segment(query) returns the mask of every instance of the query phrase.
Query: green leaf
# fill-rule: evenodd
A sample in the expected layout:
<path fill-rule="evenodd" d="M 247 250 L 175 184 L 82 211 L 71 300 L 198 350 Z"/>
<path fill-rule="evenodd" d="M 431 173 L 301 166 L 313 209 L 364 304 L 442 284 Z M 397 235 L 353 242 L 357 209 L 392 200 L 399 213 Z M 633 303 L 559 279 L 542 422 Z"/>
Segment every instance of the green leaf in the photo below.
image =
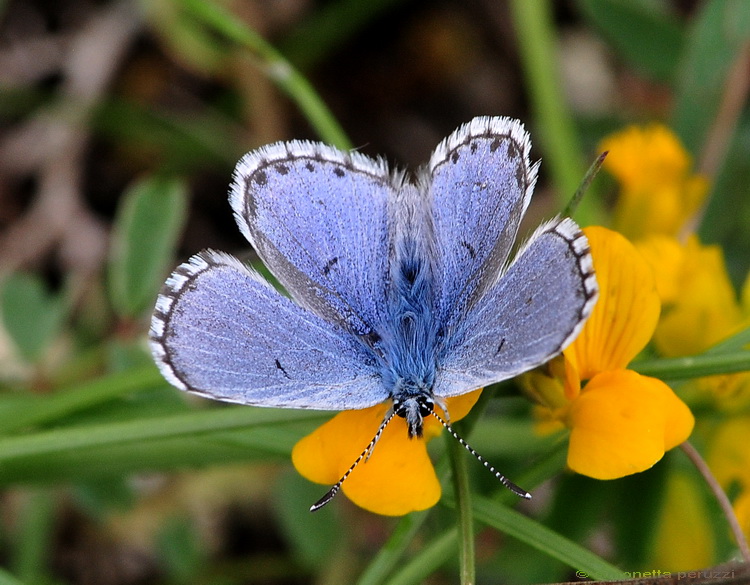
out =
<path fill-rule="evenodd" d="M 592 25 L 599 29 L 621 58 L 637 69 L 657 80 L 666 81 L 674 78 L 685 38 L 678 22 L 647 4 L 630 0 L 579 0 L 578 5 L 582 13 Z"/>
<path fill-rule="evenodd" d="M 454 527 L 446 530 L 421 547 L 419 552 L 402 565 L 394 576 L 388 580 L 388 585 L 411 585 L 420 584 L 439 567 L 454 559 L 456 554 L 458 535 L 458 529 Z"/>
<path fill-rule="evenodd" d="M 750 370 L 750 350 L 746 349 L 750 341 L 750 328 L 747 328 L 720 342 L 702 353 L 697 355 L 637 361 L 632 364 L 631 368 L 642 374 L 659 378 L 666 381 L 682 380 L 706 376 L 736 373 Z"/>
<path fill-rule="evenodd" d="M 388 576 L 393 570 L 402 565 L 402 560 L 408 548 L 412 543 L 428 517 L 429 511 L 421 511 L 412 513 L 401 518 L 387 541 L 375 555 L 360 576 L 357 585 L 379 585 L 385 582 Z M 457 529 L 453 528 L 453 537 L 457 538 Z"/>
<path fill-rule="evenodd" d="M 48 291 L 40 278 L 30 274 L 17 273 L 9 276 L 2 289 L 0 301 L 4 326 L 23 358 L 31 362 L 38 361 L 49 344 L 59 332 L 64 314 L 62 299 Z"/>
<path fill-rule="evenodd" d="M 733 282 L 738 288 L 742 287 L 750 267 L 750 232 L 747 228 L 750 224 L 750 200 L 747 187 L 750 182 L 750 159 L 747 155 L 750 150 L 750 112 L 744 107 L 735 127 L 728 129 L 735 134 L 725 145 L 724 159 L 719 166 L 719 171 L 711 190 L 711 194 L 705 214 L 699 229 L 699 235 L 702 242 L 720 244 L 723 248 L 727 269 Z M 750 307 L 750 294 L 744 302 Z"/>
<path fill-rule="evenodd" d="M 721 341 L 710 348 L 704 353 L 709 354 L 717 354 L 739 352 L 743 350 L 747 350 L 750 345 L 750 327 L 748 327 Z"/>
<path fill-rule="evenodd" d="M 473 511 L 476 519 L 537 549 L 591 578 L 605 580 L 626 579 L 626 574 L 597 555 L 530 518 L 513 509 L 500 504 L 488 498 L 475 495 L 473 499 Z"/>
<path fill-rule="evenodd" d="M 201 544 L 196 528 L 188 518 L 176 516 L 168 519 L 160 528 L 157 540 L 157 545 L 160 559 L 168 574 L 172 583 L 189 583 L 200 570 L 205 561 L 206 549 Z"/>
<path fill-rule="evenodd" d="M 56 505 L 54 494 L 46 489 L 33 490 L 26 494 L 18 521 L 18 529 L 11 562 L 14 570 L 23 580 L 32 583 L 41 583 L 48 582 L 47 561 L 51 555 L 53 546 Z"/>
<path fill-rule="evenodd" d="M 135 470 L 175 469 L 180 467 L 256 459 L 260 453 L 267 459 L 269 455 L 287 458 L 294 443 L 307 429 L 292 429 L 290 425 L 321 423 L 325 419 L 320 413 L 245 407 L 226 407 L 161 416 L 150 416 L 129 421 L 79 425 L 0 439 L 0 485 L 28 482 L 110 477 Z"/>
<path fill-rule="evenodd" d="M 69 389 L 62 389 L 52 394 L 44 396 L 3 396 L 0 400 L 0 434 L 10 434 L 19 429 L 35 425 L 50 424 L 87 409 L 101 409 L 103 404 L 136 392 L 157 387 L 165 387 L 166 383 L 156 368 L 152 365 L 139 369 L 134 369 L 81 384 Z"/>
<path fill-rule="evenodd" d="M 24 585 L 24 582 L 14 577 L 12 574 L 1 568 L 0 569 L 0 585 Z"/>
<path fill-rule="evenodd" d="M 710 128 L 722 103 L 729 73 L 744 44 L 750 39 L 750 3 L 744 0 L 714 0 L 702 4 L 700 11 L 692 26 L 678 72 L 675 107 L 673 114 L 673 127 L 689 151 L 696 155 L 700 152 Z"/>
<path fill-rule="evenodd" d="M 169 178 L 150 177 L 132 186 L 125 195 L 115 218 L 115 226 L 110 253 L 109 280 L 111 300 L 116 312 L 122 317 L 135 317 L 151 306 L 169 268 L 176 242 L 182 230 L 186 217 L 186 188 L 180 180 Z"/>

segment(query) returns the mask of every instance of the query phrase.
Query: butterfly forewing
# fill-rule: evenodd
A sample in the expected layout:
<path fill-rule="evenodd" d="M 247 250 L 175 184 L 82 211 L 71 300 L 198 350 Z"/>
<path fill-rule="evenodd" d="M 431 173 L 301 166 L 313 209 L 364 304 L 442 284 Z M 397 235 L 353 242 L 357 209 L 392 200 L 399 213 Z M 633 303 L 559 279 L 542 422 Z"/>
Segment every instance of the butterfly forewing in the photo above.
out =
<path fill-rule="evenodd" d="M 346 153 L 324 145 L 305 142 L 289 142 L 270 145 L 248 154 L 237 165 L 230 199 L 240 228 L 269 269 L 300 305 L 362 336 L 370 334 L 385 320 L 389 267 L 390 232 L 387 208 L 397 190 L 398 180 L 391 176 L 384 164 L 356 153 Z"/>
<path fill-rule="evenodd" d="M 464 125 L 443 141 L 433 153 L 429 166 L 429 192 L 432 204 L 436 261 L 436 315 L 444 328 L 450 328 L 495 281 L 508 258 L 516 237 L 520 222 L 529 203 L 536 178 L 536 166 L 529 163 L 530 139 L 520 122 L 506 118 L 492 118 L 482 117 Z"/>

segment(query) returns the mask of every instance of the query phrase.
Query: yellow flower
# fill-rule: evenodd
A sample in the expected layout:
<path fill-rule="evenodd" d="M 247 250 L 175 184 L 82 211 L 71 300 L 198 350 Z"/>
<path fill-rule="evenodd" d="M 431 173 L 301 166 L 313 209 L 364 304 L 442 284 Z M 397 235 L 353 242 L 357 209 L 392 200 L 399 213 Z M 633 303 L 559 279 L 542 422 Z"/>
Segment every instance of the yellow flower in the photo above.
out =
<path fill-rule="evenodd" d="M 424 437 L 409 439 L 405 420 L 396 416 L 383 433 L 369 458 L 361 462 L 342 486 L 343 493 L 357 505 L 369 511 L 384 515 L 398 516 L 434 506 L 440 498 L 441 488 L 428 454 L 426 445 L 429 440 L 439 435 L 442 427 L 434 417 L 424 418 Z M 299 473 L 313 482 L 330 485 L 335 484 L 351 465 L 374 436 L 390 405 L 384 403 L 367 409 L 341 412 L 297 443 L 292 452 L 292 461 Z M 482 394 L 480 389 L 464 395 L 447 399 L 446 404 L 452 422 L 464 418 Z M 436 406 L 439 415 L 444 416 L 441 410 Z"/>
<path fill-rule="evenodd" d="M 657 512 L 655 519 L 655 534 L 653 538 L 654 546 L 649 561 L 651 565 L 666 571 L 676 572 L 697 569 L 713 565 L 716 561 L 716 549 L 712 524 L 712 513 L 707 509 L 705 495 L 705 486 L 690 473 L 675 469 L 667 476 L 662 497 L 663 504 Z"/>
<path fill-rule="evenodd" d="M 645 127 L 632 126 L 609 136 L 602 141 L 600 148 L 610 153 L 603 165 L 620 183 L 621 188 L 614 214 L 614 227 L 632 240 L 636 240 L 648 234 L 660 234 L 677 236 L 691 217 L 699 210 L 708 190 L 708 183 L 703 176 L 691 174 L 692 161 L 675 135 L 664 125 L 652 124 Z"/>
<path fill-rule="evenodd" d="M 708 462 L 717 480 L 725 490 L 739 492 L 733 503 L 736 516 L 745 535 L 750 538 L 750 417 L 744 416 L 728 420 L 721 425 L 712 439 L 708 458 Z"/>
<path fill-rule="evenodd" d="M 674 238 L 663 236 L 651 236 L 639 242 L 638 247 L 657 275 L 657 286 L 663 305 L 663 313 L 654 335 L 654 344 L 662 355 L 670 357 L 698 354 L 750 325 L 750 278 L 745 282 L 741 303 L 729 278 L 721 248 L 715 245 L 703 245 L 692 235 L 683 245 Z M 750 376 L 746 373 L 709 377 L 698 380 L 698 386 L 712 393 L 725 408 L 735 408 L 750 400 Z"/>
<path fill-rule="evenodd" d="M 535 372 L 526 376 L 525 383 L 550 414 L 571 429 L 567 465 L 576 472 L 599 479 L 612 479 L 646 470 L 659 461 L 666 451 L 685 441 L 692 431 L 694 420 L 688 408 L 664 382 L 626 369 L 627 365 L 643 348 L 651 338 L 659 316 L 660 305 L 651 268 L 630 243 L 622 235 L 601 227 L 583 229 L 590 244 L 600 292 L 599 300 L 580 335 L 563 353 L 564 368 L 559 361 L 551 365 L 552 373 L 548 376 Z"/>

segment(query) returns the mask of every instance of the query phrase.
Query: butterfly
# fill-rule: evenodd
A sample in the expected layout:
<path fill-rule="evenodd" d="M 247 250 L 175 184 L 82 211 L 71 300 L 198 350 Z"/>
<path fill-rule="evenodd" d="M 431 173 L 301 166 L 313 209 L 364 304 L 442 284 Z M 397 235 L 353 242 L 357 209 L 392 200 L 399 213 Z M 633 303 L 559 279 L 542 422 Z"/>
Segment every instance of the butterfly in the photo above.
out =
<path fill-rule="evenodd" d="M 226 253 L 206 249 L 175 269 L 158 296 L 149 333 L 152 354 L 163 376 L 177 388 L 210 398 L 255 406 L 328 410 L 364 409 L 389 400 L 391 407 L 375 438 L 336 486 L 313 509 L 327 503 L 359 461 L 369 456 L 383 429 L 394 416 L 404 417 L 410 437 L 422 437 L 424 417 L 434 416 L 453 433 L 451 426 L 434 412 L 446 399 L 519 375 L 556 357 L 577 336 L 597 301 L 598 288 L 587 238 L 570 218 L 555 218 L 538 227 L 511 259 L 520 224 L 530 202 L 540 163 L 530 163 L 531 140 L 520 121 L 504 117 L 478 117 L 458 128 L 438 145 L 426 166 L 409 179 L 403 171 L 391 171 L 385 161 L 307 141 L 276 142 L 246 154 L 236 166 L 229 198 L 239 229 L 289 296 L 282 294 L 256 271 Z M 483 461 L 510 489 L 525 497 L 531 497 Z"/>

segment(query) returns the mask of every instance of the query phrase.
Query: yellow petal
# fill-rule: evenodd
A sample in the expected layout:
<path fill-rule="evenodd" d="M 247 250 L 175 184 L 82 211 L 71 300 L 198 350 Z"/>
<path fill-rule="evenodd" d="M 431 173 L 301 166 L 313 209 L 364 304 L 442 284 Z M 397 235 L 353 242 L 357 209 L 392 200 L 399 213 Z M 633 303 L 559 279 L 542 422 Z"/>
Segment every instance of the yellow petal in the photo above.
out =
<path fill-rule="evenodd" d="M 741 529 L 745 535 L 745 537 L 750 539 L 750 489 L 745 485 L 745 491 L 734 501 L 734 510 Z"/>
<path fill-rule="evenodd" d="M 659 316 L 660 304 L 653 274 L 651 268 L 630 242 L 616 232 L 597 226 L 584 229 L 592 251 L 593 261 L 600 292 L 598 301 L 578 338 L 563 352 L 582 380 L 589 379 L 599 372 L 624 368 L 643 348 L 651 338 Z"/>
<path fill-rule="evenodd" d="M 665 309 L 654 337 L 656 348 L 666 356 L 690 355 L 701 352 L 735 332 L 744 322 L 738 299 L 727 272 L 721 248 L 717 246 L 704 246 L 693 236 L 686 244 L 677 284 L 679 293 Z"/>
<path fill-rule="evenodd" d="M 409 439 L 405 421 L 396 416 L 383 433 L 368 460 L 362 461 L 343 484 L 342 492 L 358 506 L 381 515 L 402 515 L 433 506 L 440 498 L 441 490 L 426 448 L 426 441 L 440 433 L 442 425 L 432 417 L 425 418 L 424 439 Z M 368 409 L 341 412 L 297 443 L 292 452 L 292 462 L 300 474 L 313 482 L 332 485 L 343 475 L 373 438 L 391 403 L 384 403 Z M 460 396 L 447 399 L 446 404 L 452 422 L 459 420 L 469 412 L 481 394 L 480 389 Z"/>
<path fill-rule="evenodd" d="M 525 393 L 537 404 L 554 410 L 562 407 L 566 407 L 569 401 L 565 394 L 566 380 L 566 362 L 563 356 L 559 355 L 542 365 L 519 376 L 518 380 Z"/>
<path fill-rule="evenodd" d="M 669 474 L 666 484 L 666 491 L 661 497 L 662 504 L 655 519 L 656 529 L 653 539 L 654 547 L 652 562 L 663 571 L 680 571 L 700 569 L 712 565 L 716 562 L 715 555 L 714 532 L 711 522 L 712 515 L 707 508 L 704 495 L 705 487 L 696 481 L 693 476 L 680 471 Z"/>
<path fill-rule="evenodd" d="M 708 191 L 708 182 L 704 177 L 691 174 L 691 159 L 675 135 L 664 125 L 653 124 L 645 127 L 631 127 L 610 136 L 602 142 L 601 148 L 610 152 L 604 163 L 604 167 L 617 178 L 621 185 L 621 190 L 615 207 L 613 224 L 618 231 L 634 241 L 651 234 L 661 234 L 677 237 L 699 209 Z"/>
<path fill-rule="evenodd" d="M 605 160 L 603 167 L 613 175 L 626 187 L 638 187 L 677 181 L 687 173 L 692 163 L 688 154 L 675 135 L 668 127 L 660 124 L 652 124 L 644 127 L 631 126 L 609 136 L 601 142 L 599 149 L 609 151 L 609 155 Z"/>
<path fill-rule="evenodd" d="M 623 188 L 619 194 L 613 215 L 613 225 L 616 230 L 634 241 L 653 235 L 663 235 L 676 238 L 682 232 L 688 222 L 698 210 L 708 190 L 708 182 L 701 177 L 697 176 L 671 183 L 646 185 L 636 188 Z"/>
<path fill-rule="evenodd" d="M 718 482 L 725 488 L 729 488 L 735 483 L 750 488 L 750 416 L 742 416 L 729 419 L 721 424 L 711 442 L 711 448 L 707 458 L 710 466 Z"/>
<path fill-rule="evenodd" d="M 679 445 L 688 439 L 692 432 L 695 422 L 694 416 L 688 407 L 674 392 L 669 386 L 657 379 L 641 376 L 647 380 L 652 380 L 657 383 L 662 389 L 661 395 L 664 402 L 662 407 L 666 414 L 664 433 L 664 450 L 667 451 Z"/>
<path fill-rule="evenodd" d="M 660 235 L 654 235 L 635 243 L 637 249 L 652 267 L 658 293 L 663 306 L 673 303 L 678 297 L 681 291 L 680 277 L 685 259 L 686 249 L 676 238 Z"/>
<path fill-rule="evenodd" d="M 350 500 L 362 508 L 382 515 L 397 516 L 432 507 L 440 500 L 441 488 L 427 451 L 425 439 L 409 439 L 404 421 L 396 418 L 383 434 L 369 460 L 360 464 L 343 485 L 343 491 Z"/>
<path fill-rule="evenodd" d="M 750 373 L 746 372 L 740 373 L 702 377 L 693 381 L 694 385 L 706 395 L 712 398 L 716 407 L 727 413 L 734 414 L 738 412 L 746 412 L 750 406 Z"/>
<path fill-rule="evenodd" d="M 342 491 L 357 505 L 372 512 L 385 515 L 401 515 L 433 506 L 439 499 L 441 490 L 431 462 L 428 456 L 425 439 L 409 439 L 405 422 L 402 418 L 396 416 L 383 433 L 370 458 L 360 463 L 343 485 Z M 317 483 L 333 485 L 347 470 L 374 436 L 388 408 L 387 403 L 363 410 L 341 412 L 297 443 L 292 452 L 292 462 L 299 473 L 308 479 Z"/>
<path fill-rule="evenodd" d="M 656 379 L 643 376 L 629 370 L 616 370 L 599 374 L 592 379 L 571 406 L 568 421 L 571 432 L 568 459 L 569 467 L 579 473 L 598 479 L 612 479 L 646 470 L 655 464 L 669 448 L 685 440 L 693 429 L 692 414 L 667 385 Z"/>

